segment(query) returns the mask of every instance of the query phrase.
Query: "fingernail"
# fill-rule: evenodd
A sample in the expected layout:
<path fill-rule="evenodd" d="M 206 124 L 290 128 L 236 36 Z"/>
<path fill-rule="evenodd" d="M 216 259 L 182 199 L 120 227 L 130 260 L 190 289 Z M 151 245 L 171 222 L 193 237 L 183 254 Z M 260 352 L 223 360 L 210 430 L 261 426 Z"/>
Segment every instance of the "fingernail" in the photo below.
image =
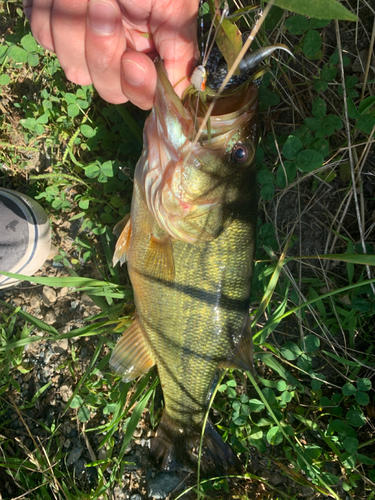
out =
<path fill-rule="evenodd" d="M 88 20 L 90 28 L 95 32 L 102 35 L 109 35 L 113 33 L 115 29 L 117 17 L 117 14 L 114 8 L 109 4 L 105 2 L 99 1 L 90 1 L 88 5 Z"/>
<path fill-rule="evenodd" d="M 133 86 L 140 86 L 144 83 L 145 79 L 145 69 L 140 65 L 132 60 L 124 59 L 123 58 L 122 63 L 125 78 L 128 83 Z"/>

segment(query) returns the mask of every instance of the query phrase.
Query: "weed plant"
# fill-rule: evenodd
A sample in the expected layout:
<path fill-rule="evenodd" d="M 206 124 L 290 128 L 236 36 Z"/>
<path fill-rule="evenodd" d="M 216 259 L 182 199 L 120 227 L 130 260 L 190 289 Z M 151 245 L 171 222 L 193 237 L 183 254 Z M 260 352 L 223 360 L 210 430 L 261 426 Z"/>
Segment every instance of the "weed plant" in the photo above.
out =
<path fill-rule="evenodd" d="M 374 417 L 375 404 L 372 380 L 374 372 L 375 296 L 374 289 L 375 167 L 374 140 L 375 118 L 374 8 L 363 0 L 348 2 L 354 21 L 322 21 L 320 2 L 316 2 L 317 15 L 304 16 L 273 6 L 255 41 L 261 46 L 282 42 L 292 49 L 296 59 L 272 59 L 259 88 L 262 133 L 257 155 L 260 206 L 255 274 L 252 290 L 254 346 L 257 373 L 225 372 L 212 403 L 211 417 L 224 437 L 242 457 L 250 471 L 241 477 L 200 480 L 177 498 L 254 498 L 257 494 L 273 499 L 305 496 L 370 499 L 375 497 Z M 148 412 L 150 423 L 157 424 L 160 415 L 154 398 L 158 380 L 155 370 L 133 384 L 125 384 L 108 373 L 108 360 L 114 344 L 112 332 L 121 332 L 131 320 L 132 306 L 122 307 L 131 300 L 131 290 L 111 265 L 114 242 L 112 227 L 129 211 L 134 167 L 141 151 L 144 114 L 130 106 L 111 106 L 100 100 L 91 86 L 79 87 L 67 82 L 55 56 L 39 47 L 33 38 L 18 1 L 3 3 L 2 38 L 0 45 L 0 91 L 2 114 L 0 118 L 0 182 L 7 187 L 29 191 L 54 217 L 79 221 L 80 229 L 70 253 L 62 248 L 54 260 L 64 265 L 71 277 L 29 279 L 32 283 L 73 287 L 88 294 L 103 311 L 81 327 L 65 334 L 8 302 L 0 301 L 0 483 L 11 485 L 1 498 L 82 499 L 109 498 L 115 486 L 122 483 L 128 445 L 143 413 Z M 69 369 L 77 382 L 65 408 L 76 421 L 91 455 L 92 483 L 83 487 L 62 464 L 66 460 L 59 420 L 41 423 L 49 439 L 36 439 L 28 428 L 26 416 L 50 385 L 40 387 L 29 401 L 15 396 L 22 391 L 16 374 L 26 374 L 33 369 L 24 362 L 24 348 L 35 342 L 92 336 L 97 338 L 94 354 L 85 373 L 76 372 L 76 355 L 72 349 Z M 18 414 L 34 444 L 29 448 L 9 431 L 9 410 Z M 245 8 L 245 15 L 234 19 L 242 31 L 253 27 L 257 13 Z M 252 464 L 255 454 L 265 457 L 278 482 Z M 103 280 L 81 277 L 88 265 L 99 267 Z M 90 446 L 90 436 L 100 435 L 102 456 Z M 200 7 L 204 23 L 210 20 L 210 5 L 205 3 Z M 120 447 L 115 447 L 117 433 L 122 436 Z M 104 423 L 98 423 L 97 414 L 105 415 Z"/>

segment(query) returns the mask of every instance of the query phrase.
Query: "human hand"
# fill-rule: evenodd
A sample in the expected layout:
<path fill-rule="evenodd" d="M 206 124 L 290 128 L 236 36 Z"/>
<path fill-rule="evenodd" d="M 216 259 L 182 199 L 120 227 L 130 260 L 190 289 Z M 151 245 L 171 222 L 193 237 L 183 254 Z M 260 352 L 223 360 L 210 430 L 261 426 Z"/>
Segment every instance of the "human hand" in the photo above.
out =
<path fill-rule="evenodd" d="M 91 0 L 23 0 L 25 14 L 29 19 L 34 37 L 45 48 L 56 53 L 60 63 L 68 79 L 77 84 L 84 85 L 93 84 L 103 99 L 116 104 L 125 102 L 129 100 L 142 109 L 152 108 L 157 76 L 153 61 L 157 54 L 162 57 L 171 83 L 175 86 L 183 77 L 190 76 L 197 62 L 198 54 L 196 35 L 196 23 L 199 0 Z M 180 95 L 190 82 L 186 79 L 177 85 L 176 92 Z"/>

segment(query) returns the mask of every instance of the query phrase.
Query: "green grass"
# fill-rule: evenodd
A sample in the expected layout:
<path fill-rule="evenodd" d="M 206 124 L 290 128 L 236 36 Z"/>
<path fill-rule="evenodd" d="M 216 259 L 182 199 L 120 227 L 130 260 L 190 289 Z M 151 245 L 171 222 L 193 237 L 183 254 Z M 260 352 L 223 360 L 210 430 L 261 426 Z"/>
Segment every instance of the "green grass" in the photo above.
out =
<path fill-rule="evenodd" d="M 316 20 L 274 7 L 258 34 L 259 44 L 285 43 L 295 53 L 295 59 L 270 60 L 271 68 L 260 84 L 261 137 L 257 157 L 260 194 L 256 264 L 252 293 L 252 311 L 258 379 L 250 373 L 227 371 L 212 403 L 217 428 L 250 467 L 256 449 L 283 476 L 283 482 L 275 486 L 270 479 L 249 472 L 236 479 L 240 487 L 228 477 L 194 482 L 184 494 L 186 498 L 252 498 L 262 484 L 272 499 L 297 497 L 303 487 L 312 487 L 318 494 L 339 498 L 374 499 L 375 476 L 374 429 L 375 404 L 372 380 L 374 369 L 375 258 L 374 253 L 375 167 L 373 143 L 375 120 L 374 73 L 366 70 L 367 58 L 354 70 L 357 53 L 351 45 L 357 35 L 371 54 L 371 11 L 359 0 L 359 22 Z M 142 148 L 140 140 L 145 114 L 130 106 L 120 107 L 103 103 L 91 87 L 79 87 L 67 82 L 55 57 L 35 44 L 17 1 L 3 4 L 6 33 L 0 45 L 0 99 L 3 113 L 0 117 L 0 182 L 32 194 L 48 211 L 52 219 L 79 220 L 81 225 L 70 252 L 62 246 L 54 261 L 63 263 L 67 277 L 30 279 L 35 283 L 59 287 L 69 286 L 88 294 L 103 312 L 85 320 L 83 327 L 63 333 L 8 302 L 0 302 L 0 479 L 10 483 L 13 494 L 2 498 L 79 499 L 110 498 L 109 491 L 122 482 L 127 446 L 143 413 L 155 426 L 160 418 L 155 392 L 158 381 L 155 370 L 133 384 L 124 384 L 109 372 L 108 360 L 114 344 L 113 333 L 130 322 L 132 294 L 123 272 L 111 267 L 114 244 L 112 228 L 130 209 L 132 174 Z M 25 350 L 35 343 L 95 338 L 95 347 L 86 371 L 81 371 L 74 347 L 60 373 L 68 373 L 75 383 L 64 412 L 78 427 L 86 444 L 100 436 L 100 447 L 89 446 L 94 482 L 82 484 L 63 463 L 68 453 L 63 445 L 62 417 L 47 424 L 41 420 L 45 438 L 35 437 L 29 428 L 28 412 L 40 405 L 51 385 L 41 385 L 30 398 L 20 397 L 20 378 L 34 369 L 25 362 Z M 12 415 L 16 413 L 32 446 L 10 430 Z M 251 15 L 236 21 L 243 31 L 253 23 Z M 101 279 L 82 278 L 85 270 L 96 268 Z M 345 38 L 352 29 L 352 38 Z"/>

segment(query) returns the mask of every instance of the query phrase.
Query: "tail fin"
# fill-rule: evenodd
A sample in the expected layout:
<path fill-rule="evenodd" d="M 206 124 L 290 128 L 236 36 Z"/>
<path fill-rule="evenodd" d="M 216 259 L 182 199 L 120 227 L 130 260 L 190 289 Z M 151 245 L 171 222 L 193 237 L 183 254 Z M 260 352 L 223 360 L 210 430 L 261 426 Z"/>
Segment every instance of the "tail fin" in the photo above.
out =
<path fill-rule="evenodd" d="M 195 470 L 197 468 L 199 447 L 201 436 L 201 428 L 198 427 L 181 429 L 181 426 L 169 418 L 164 412 L 155 436 L 151 441 L 151 453 L 157 462 L 160 462 L 163 469 L 173 470 L 182 466 L 187 466 Z M 229 445 L 223 441 L 210 422 L 207 422 L 203 443 L 201 458 L 201 471 L 203 475 L 224 475 L 230 473 L 243 472 L 243 466 Z"/>

